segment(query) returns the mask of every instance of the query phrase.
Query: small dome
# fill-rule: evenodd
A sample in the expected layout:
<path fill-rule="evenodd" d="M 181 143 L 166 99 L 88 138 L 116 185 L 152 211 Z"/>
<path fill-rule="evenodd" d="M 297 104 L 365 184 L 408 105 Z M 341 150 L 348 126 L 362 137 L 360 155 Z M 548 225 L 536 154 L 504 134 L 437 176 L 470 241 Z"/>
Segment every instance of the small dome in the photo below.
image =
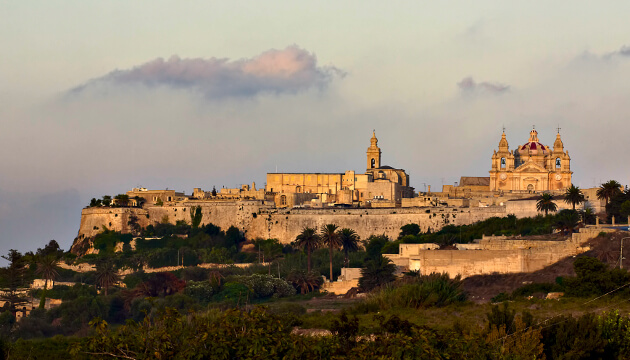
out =
<path fill-rule="evenodd" d="M 518 152 L 522 155 L 546 155 L 550 153 L 550 150 L 548 146 L 544 145 L 538 141 L 537 131 L 534 128 L 530 133 L 530 137 L 528 142 L 523 145 L 519 147 Z"/>

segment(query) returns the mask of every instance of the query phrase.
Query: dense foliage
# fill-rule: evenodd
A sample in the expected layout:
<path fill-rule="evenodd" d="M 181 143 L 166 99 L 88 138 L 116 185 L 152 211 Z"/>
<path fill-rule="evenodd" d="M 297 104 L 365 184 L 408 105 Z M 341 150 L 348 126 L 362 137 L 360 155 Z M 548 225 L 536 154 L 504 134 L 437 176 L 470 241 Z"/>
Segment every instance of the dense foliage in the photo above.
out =
<path fill-rule="evenodd" d="M 41 342 L 22 341 L 14 344 L 5 344 L 5 350 L 17 354 L 44 354 L 37 347 L 46 348 L 48 356 L 82 359 L 86 358 L 103 359 L 115 358 L 156 359 L 176 358 L 181 359 L 254 359 L 273 358 L 296 359 L 373 359 L 377 358 L 398 359 L 460 359 L 601 359 L 627 359 L 630 348 L 630 318 L 613 311 L 599 315 L 587 314 L 577 317 L 566 316 L 549 319 L 535 319 L 529 312 L 517 313 L 506 306 L 492 308 L 483 327 L 458 327 L 440 329 L 419 325 L 394 315 L 372 315 L 370 323 L 361 323 L 356 317 L 341 313 L 330 324 L 331 335 L 317 336 L 305 336 L 292 332 L 296 321 L 295 313 L 279 313 L 259 307 L 249 310 L 212 311 L 183 316 L 177 310 L 167 309 L 158 311 L 140 321 L 131 321 L 119 327 L 112 327 L 102 319 L 92 321 L 93 334 L 85 339 L 58 338 L 53 341 Z"/>

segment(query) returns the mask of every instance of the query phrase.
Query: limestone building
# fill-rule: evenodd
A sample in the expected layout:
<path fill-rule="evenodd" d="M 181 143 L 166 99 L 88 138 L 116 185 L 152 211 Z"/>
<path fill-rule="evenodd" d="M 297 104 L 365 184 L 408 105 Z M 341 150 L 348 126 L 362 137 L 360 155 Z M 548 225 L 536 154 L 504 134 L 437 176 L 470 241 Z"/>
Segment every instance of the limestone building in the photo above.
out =
<path fill-rule="evenodd" d="M 490 172 L 490 178 L 489 191 L 518 192 L 533 192 L 563 190 L 571 185 L 570 155 L 564 148 L 559 131 L 552 148 L 539 142 L 537 131 L 532 128 L 528 142 L 510 151 L 505 132 L 502 133 L 498 151 L 496 149 L 492 156 L 492 166 Z"/>
<path fill-rule="evenodd" d="M 329 203 L 349 205 L 353 204 L 390 207 L 400 206 L 403 198 L 409 198 L 414 196 L 414 190 L 409 185 L 409 175 L 402 169 L 398 169 L 381 164 L 381 149 L 377 146 L 378 140 L 373 132 L 367 152 L 367 168 L 365 173 L 359 173 L 349 170 L 344 173 L 267 173 L 266 192 L 275 194 L 275 202 L 278 207 L 290 207 L 311 202 L 320 204 Z"/>

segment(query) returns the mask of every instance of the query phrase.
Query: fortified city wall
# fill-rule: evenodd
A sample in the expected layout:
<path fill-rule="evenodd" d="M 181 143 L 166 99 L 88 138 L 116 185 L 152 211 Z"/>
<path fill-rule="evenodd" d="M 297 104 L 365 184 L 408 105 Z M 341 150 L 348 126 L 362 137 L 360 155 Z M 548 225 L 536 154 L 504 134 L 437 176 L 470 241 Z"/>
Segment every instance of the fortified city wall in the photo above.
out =
<path fill-rule="evenodd" d="M 139 225 L 143 227 L 165 221 L 172 223 L 182 219 L 190 224 L 191 220 L 190 208 L 200 206 L 202 210 L 202 224 L 212 223 L 226 230 L 231 226 L 235 226 L 242 231 L 247 239 L 265 238 L 276 238 L 282 243 L 291 243 L 304 227 L 319 228 L 323 225 L 333 223 L 342 228 L 352 228 L 363 239 L 373 235 L 385 234 L 391 238 L 396 238 L 402 226 L 411 223 L 417 223 L 425 233 L 429 229 L 436 231 L 449 224 L 458 225 L 469 224 L 495 216 L 503 217 L 507 214 L 504 206 L 494 206 L 482 208 L 429 207 L 405 208 L 386 208 L 368 209 L 364 208 L 334 209 L 277 209 L 267 202 L 254 200 L 242 201 L 194 201 L 162 206 L 148 206 L 144 208 L 84 208 L 82 212 L 80 228 L 72 250 L 76 252 L 83 240 L 90 238 L 103 231 L 103 227 L 125 233 L 130 231 L 129 220 L 133 215 L 137 216 Z"/>

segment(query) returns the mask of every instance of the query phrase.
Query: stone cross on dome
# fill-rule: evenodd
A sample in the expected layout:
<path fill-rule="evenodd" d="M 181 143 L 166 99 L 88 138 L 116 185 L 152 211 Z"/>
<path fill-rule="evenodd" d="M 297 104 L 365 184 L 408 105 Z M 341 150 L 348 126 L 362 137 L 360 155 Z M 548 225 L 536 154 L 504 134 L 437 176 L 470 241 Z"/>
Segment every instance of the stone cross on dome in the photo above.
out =
<path fill-rule="evenodd" d="M 557 131 L 559 135 L 561 128 L 558 124 Z"/>

